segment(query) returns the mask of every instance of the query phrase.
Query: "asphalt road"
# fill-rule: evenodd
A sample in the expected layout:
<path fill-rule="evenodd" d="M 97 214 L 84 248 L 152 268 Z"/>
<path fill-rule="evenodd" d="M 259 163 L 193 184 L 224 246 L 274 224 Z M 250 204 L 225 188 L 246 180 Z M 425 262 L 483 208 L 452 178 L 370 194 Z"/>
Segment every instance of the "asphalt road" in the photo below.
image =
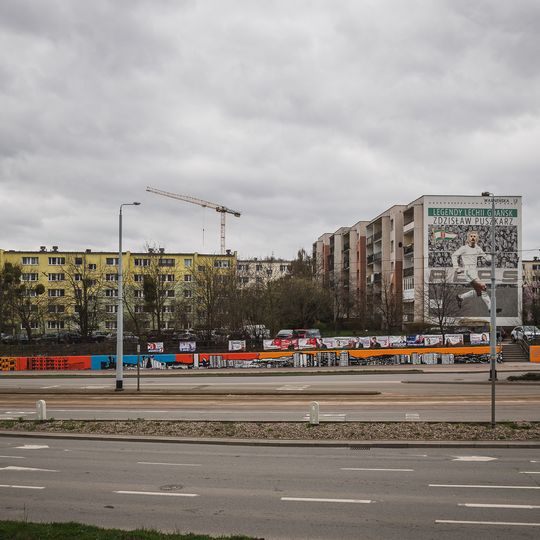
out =
<path fill-rule="evenodd" d="M 141 382 L 142 393 L 135 393 L 136 379 L 125 378 L 126 393 L 113 393 L 114 378 L 61 378 L 32 376 L 27 378 L 0 377 L 0 419 L 35 418 L 35 403 L 37 399 L 46 399 L 49 417 L 60 419 L 124 419 L 131 418 L 197 420 L 305 421 L 310 401 L 317 400 L 321 405 L 321 421 L 393 421 L 410 420 L 433 421 L 489 421 L 491 417 L 491 385 L 487 382 L 488 375 L 485 365 L 483 371 L 476 369 L 469 372 L 432 370 L 428 373 L 382 373 L 366 375 L 336 375 L 226 376 L 163 377 L 145 374 Z M 511 372 L 501 370 L 496 391 L 497 420 L 540 420 L 540 384 L 502 384 Z"/>
<path fill-rule="evenodd" d="M 36 521 L 77 521 L 104 526 L 127 528 L 143 527 L 214 534 L 246 534 L 269 539 L 452 539 L 461 538 L 490 539 L 537 539 L 540 532 L 540 451 L 536 449 L 422 449 L 273 448 L 241 446 L 204 446 L 179 444 L 57 440 L 8 437 L 0 437 L 0 513 L 3 518 Z"/>

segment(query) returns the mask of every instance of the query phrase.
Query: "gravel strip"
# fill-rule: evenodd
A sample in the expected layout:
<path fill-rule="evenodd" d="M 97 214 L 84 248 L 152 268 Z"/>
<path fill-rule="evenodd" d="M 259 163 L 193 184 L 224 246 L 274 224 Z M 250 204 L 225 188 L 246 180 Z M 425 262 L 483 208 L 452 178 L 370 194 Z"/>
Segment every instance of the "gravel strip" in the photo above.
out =
<path fill-rule="evenodd" d="M 97 421 L 51 420 L 42 422 L 25 420 L 2 420 L 0 424 L 0 429 L 13 431 L 94 434 L 218 438 L 296 440 L 393 440 L 412 441 L 416 440 L 433 441 L 540 441 L 540 422 L 499 422 L 493 430 L 488 423 L 370 422 L 328 422 L 312 426 L 307 423 L 295 422 L 223 422 L 130 420 L 122 421 Z"/>

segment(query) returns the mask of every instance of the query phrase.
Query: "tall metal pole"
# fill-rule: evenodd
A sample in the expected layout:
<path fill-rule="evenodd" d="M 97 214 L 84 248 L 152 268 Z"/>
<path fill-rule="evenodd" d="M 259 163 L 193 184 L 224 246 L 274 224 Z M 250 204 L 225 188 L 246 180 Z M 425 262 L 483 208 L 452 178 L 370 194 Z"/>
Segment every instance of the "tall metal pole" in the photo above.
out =
<path fill-rule="evenodd" d="M 119 210 L 119 239 L 118 262 L 118 290 L 117 319 L 117 342 L 116 365 L 116 384 L 115 391 L 123 391 L 123 281 L 122 258 L 122 207 L 132 205 L 139 206 L 139 202 L 121 204 Z"/>
<path fill-rule="evenodd" d="M 117 324 L 117 343 L 116 366 L 116 391 L 123 391 L 123 296 L 122 263 L 122 207 L 125 205 L 121 204 L 119 211 L 119 234 L 118 267 L 118 279 L 117 283 L 118 287 Z"/>
<path fill-rule="evenodd" d="M 490 376 L 491 382 L 491 424 L 493 429 L 496 425 L 495 410 L 495 385 L 497 377 L 496 369 L 497 353 L 497 316 L 496 293 L 496 265 L 495 226 L 496 222 L 495 213 L 495 196 L 492 192 L 492 208 L 491 231 L 491 301 L 490 324 L 491 327 L 490 338 L 491 372 Z"/>

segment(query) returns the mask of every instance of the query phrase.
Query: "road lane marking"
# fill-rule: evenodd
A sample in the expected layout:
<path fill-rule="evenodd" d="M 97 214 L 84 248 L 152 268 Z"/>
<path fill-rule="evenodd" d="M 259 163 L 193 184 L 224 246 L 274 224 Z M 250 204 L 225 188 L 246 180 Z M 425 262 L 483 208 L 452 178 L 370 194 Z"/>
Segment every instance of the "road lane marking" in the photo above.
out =
<path fill-rule="evenodd" d="M 540 471 L 518 471 L 522 474 L 540 474 Z"/>
<path fill-rule="evenodd" d="M 9 466 L 5 467 L 0 467 L 0 470 L 22 471 L 31 471 L 50 472 L 58 472 L 58 470 L 44 469 L 38 468 L 24 467 L 12 466 Z"/>
<path fill-rule="evenodd" d="M 19 446 L 18 446 L 14 448 L 21 449 L 45 449 L 50 447 L 47 445 L 37 445 L 25 444 L 27 445 Z"/>
<path fill-rule="evenodd" d="M 417 413 L 406 413 L 405 416 L 405 420 L 408 421 L 416 421 L 420 420 L 420 415 Z"/>
<path fill-rule="evenodd" d="M 452 456 L 455 458 L 451 461 L 473 462 L 487 462 L 497 460 L 498 458 L 491 457 L 485 456 Z"/>
<path fill-rule="evenodd" d="M 414 469 L 409 469 L 389 468 L 342 468 L 339 470 L 350 471 L 378 471 L 399 472 L 414 472 Z"/>
<path fill-rule="evenodd" d="M 492 489 L 536 489 L 536 490 L 540 489 L 540 486 L 515 486 L 493 485 L 476 485 L 444 484 L 428 484 L 429 487 L 434 487 L 457 488 L 478 488 L 483 489 L 481 488 Z"/>
<path fill-rule="evenodd" d="M 50 386 L 44 386 L 40 388 L 42 389 L 46 389 L 57 388 L 61 385 L 52 385 Z"/>
<path fill-rule="evenodd" d="M 198 497 L 198 494 L 186 493 L 177 493 L 155 492 L 133 491 L 125 491 L 120 490 L 116 491 L 113 491 L 113 493 L 122 494 L 141 495 L 162 496 L 185 497 Z"/>
<path fill-rule="evenodd" d="M 4 455 L 0 455 L 0 458 L 4 458 L 19 459 L 26 459 L 25 457 L 21 456 L 14 456 Z"/>
<path fill-rule="evenodd" d="M 306 385 L 294 384 L 286 384 L 284 385 L 276 388 L 276 390 L 281 391 L 288 391 L 286 390 L 293 391 L 301 391 L 306 389 L 311 385 L 305 384 Z"/>
<path fill-rule="evenodd" d="M 502 522 L 480 521 L 469 521 L 447 520 L 435 520 L 435 523 L 446 524 L 452 524 L 483 525 L 491 525 L 514 526 L 540 526 L 540 523 L 515 522 Z"/>
<path fill-rule="evenodd" d="M 520 509 L 539 509 L 540 506 L 534 505 L 523 505 L 501 504 L 479 503 L 458 503 L 458 506 L 461 506 L 475 508 L 497 508 Z"/>
<path fill-rule="evenodd" d="M 371 500 L 346 499 L 319 498 L 312 498 L 290 497 L 281 497 L 282 502 L 283 501 L 310 502 L 318 502 L 349 503 L 368 504 L 374 502 Z"/>
<path fill-rule="evenodd" d="M 24 489 L 32 489 L 41 490 L 46 488 L 43 486 L 35 486 L 15 485 L 6 485 L 0 484 L 0 488 L 5 488 Z"/>
<path fill-rule="evenodd" d="M 161 465 L 178 466 L 195 467 L 199 467 L 203 465 L 199 464 L 179 463 L 178 463 L 156 462 L 137 462 L 138 464 L 153 465 Z"/>

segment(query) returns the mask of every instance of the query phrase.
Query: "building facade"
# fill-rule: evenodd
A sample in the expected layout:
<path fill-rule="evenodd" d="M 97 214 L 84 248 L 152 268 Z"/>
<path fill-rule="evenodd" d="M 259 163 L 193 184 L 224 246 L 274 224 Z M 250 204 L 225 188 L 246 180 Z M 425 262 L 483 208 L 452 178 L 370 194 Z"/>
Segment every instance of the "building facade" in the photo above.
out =
<path fill-rule="evenodd" d="M 16 334 L 29 329 L 35 334 L 54 333 L 61 331 L 81 331 L 84 335 L 97 330 L 106 332 L 115 331 L 118 306 L 118 268 L 119 258 L 117 252 L 61 251 L 55 245 L 49 250 L 44 245 L 37 251 L 0 251 L 0 269 L 11 268 L 19 283 L 18 294 L 3 298 L 2 327 Z M 236 254 L 215 255 L 192 253 L 167 253 L 162 249 L 149 249 L 145 252 L 125 252 L 122 256 L 126 327 L 139 331 L 144 329 L 177 330 L 194 327 L 197 316 L 195 305 L 197 289 L 203 279 L 210 280 L 213 275 L 236 269 Z"/>
<path fill-rule="evenodd" d="M 365 290 L 364 308 L 372 325 L 386 329 L 402 327 L 412 329 L 416 326 L 437 324 L 444 320 L 446 325 L 475 325 L 489 321 L 490 307 L 491 243 L 492 197 L 476 196 L 429 196 L 425 195 L 406 205 L 394 205 L 370 221 L 362 222 L 365 233 L 365 247 L 360 243 L 356 257 L 361 267 L 356 267 L 356 276 L 365 283 L 356 285 L 356 290 Z M 521 259 L 521 196 L 497 196 L 495 200 L 495 257 L 497 292 L 497 323 L 504 326 L 521 325 L 523 277 Z M 350 228 L 344 227 L 331 234 L 325 233 L 314 244 L 313 251 L 320 278 L 345 296 L 350 292 L 350 275 L 340 270 L 348 268 L 347 239 Z M 343 280 L 333 278 L 339 270 L 345 276 Z"/>
<path fill-rule="evenodd" d="M 262 259 L 256 258 L 246 259 L 238 260 L 236 266 L 238 281 L 240 285 L 244 286 L 263 285 L 269 282 L 286 276 L 290 274 L 291 266 L 291 261 L 287 260 L 271 258 Z"/>

